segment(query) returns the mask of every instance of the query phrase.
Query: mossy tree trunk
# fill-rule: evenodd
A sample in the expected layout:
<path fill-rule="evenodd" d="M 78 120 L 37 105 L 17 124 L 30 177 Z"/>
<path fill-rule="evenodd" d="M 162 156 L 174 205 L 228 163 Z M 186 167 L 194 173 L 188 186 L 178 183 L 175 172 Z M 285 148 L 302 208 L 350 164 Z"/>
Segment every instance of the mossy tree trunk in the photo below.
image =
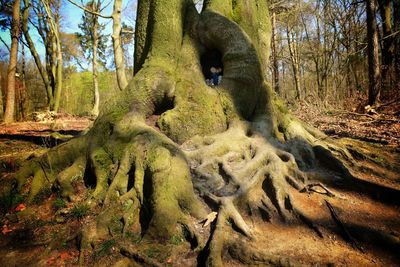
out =
<path fill-rule="evenodd" d="M 210 266 L 222 266 L 222 255 L 225 250 L 244 263 L 279 263 L 281 259 L 246 246 L 239 250 L 238 242 L 253 240 L 259 233 L 249 222 L 249 217 L 263 217 L 272 222 L 302 220 L 320 235 L 318 228 L 303 213 L 301 207 L 292 200 L 291 193 L 316 185 L 308 183 L 309 173 L 318 178 L 316 168 L 322 168 L 344 178 L 351 178 L 349 171 L 334 155 L 351 162 L 353 158 L 349 152 L 316 130 L 291 117 L 265 81 L 270 42 L 270 20 L 265 0 L 232 0 L 205 1 L 203 11 L 199 15 L 190 0 L 153 0 L 139 2 L 136 28 L 135 57 L 135 77 L 123 91 L 105 106 L 88 133 L 52 149 L 44 156 L 33 160 L 17 174 L 19 189 L 31 180 L 29 198 L 30 202 L 46 188 L 55 187 L 62 196 L 74 202 L 83 201 L 99 212 L 96 223 L 83 231 L 81 251 L 82 258 L 97 242 L 111 233 L 111 226 L 116 217 L 123 225 L 120 233 L 139 233 L 143 239 L 164 241 L 180 231 L 185 232 L 188 240 L 202 249 L 200 261 Z M 217 50 L 222 54 L 223 72 L 222 83 L 214 88 L 206 85 L 199 58 L 210 50 Z M 208 235 L 201 234 L 194 222 L 205 218 L 212 210 L 218 213 Z M 88 197 L 82 200 L 77 193 L 80 184 L 92 189 Z"/>

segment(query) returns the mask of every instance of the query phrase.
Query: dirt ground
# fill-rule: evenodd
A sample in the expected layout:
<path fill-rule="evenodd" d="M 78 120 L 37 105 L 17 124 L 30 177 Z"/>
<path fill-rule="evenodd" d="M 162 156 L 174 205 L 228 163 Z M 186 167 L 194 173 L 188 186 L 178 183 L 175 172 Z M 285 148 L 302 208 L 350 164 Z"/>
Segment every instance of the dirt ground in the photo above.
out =
<path fill-rule="evenodd" d="M 400 266 L 400 194 L 394 202 L 378 195 L 372 195 L 365 191 L 349 190 L 332 175 L 326 174 L 326 186 L 336 197 L 321 196 L 317 193 L 305 193 L 293 192 L 294 200 L 298 199 L 307 216 L 315 221 L 323 237 L 319 237 L 314 231 L 302 223 L 283 224 L 277 221 L 265 222 L 260 218 L 250 223 L 259 232 L 255 241 L 242 240 L 243 243 L 264 250 L 267 254 L 290 259 L 298 265 L 313 266 Z M 75 206 L 59 198 L 56 192 L 47 192 L 36 202 L 29 206 L 25 205 L 23 192 L 19 195 L 2 195 L 0 201 L 0 266 L 77 266 L 79 251 L 79 232 L 84 225 L 93 224 L 96 211 L 91 211 L 82 206 Z M 400 190 L 400 174 L 392 172 L 400 168 L 400 125 L 398 116 L 390 115 L 362 115 L 353 112 L 339 111 L 321 111 L 308 105 L 299 105 L 291 111 L 301 119 L 306 121 L 333 137 L 345 137 L 369 142 L 365 149 L 370 145 L 383 151 L 376 157 L 395 167 L 390 174 L 381 176 L 376 172 L 352 173 L 360 179 L 360 183 L 372 183 L 379 187 Z M 0 125 L 0 189 L 9 185 L 12 175 L 27 157 L 43 153 L 51 146 L 55 144 L 48 141 L 54 132 L 63 130 L 63 138 L 60 142 L 86 129 L 91 124 L 88 119 L 69 118 L 63 121 L 15 123 L 6 127 Z M 190 251 L 190 245 L 180 237 L 173 237 L 169 243 L 164 245 L 142 244 L 138 236 L 132 235 L 126 237 L 132 246 L 149 259 L 156 259 L 165 266 L 196 266 L 197 251 Z M 112 239 L 102 240 L 94 254 L 90 256 L 92 261 L 104 267 L 115 263 L 135 265 L 121 255 L 117 234 Z M 227 250 L 224 260 L 227 266 L 245 266 L 241 263 L 232 260 Z M 82 199 L 86 192 L 82 189 Z M 66 212 L 69 216 L 59 216 Z"/>

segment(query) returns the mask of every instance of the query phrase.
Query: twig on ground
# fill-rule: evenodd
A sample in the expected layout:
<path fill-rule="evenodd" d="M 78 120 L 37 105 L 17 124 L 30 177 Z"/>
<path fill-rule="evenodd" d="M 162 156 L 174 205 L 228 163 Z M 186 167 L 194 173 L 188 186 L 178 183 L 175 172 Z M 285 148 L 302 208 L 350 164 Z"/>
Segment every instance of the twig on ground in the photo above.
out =
<path fill-rule="evenodd" d="M 313 192 L 321 194 L 324 194 L 330 197 L 335 197 L 335 194 L 333 193 L 327 188 L 322 184 L 320 183 L 314 183 L 310 184 L 307 184 L 304 188 L 300 190 L 301 193 L 306 192 Z M 325 192 L 318 191 L 313 187 L 318 187 L 322 188 Z"/>

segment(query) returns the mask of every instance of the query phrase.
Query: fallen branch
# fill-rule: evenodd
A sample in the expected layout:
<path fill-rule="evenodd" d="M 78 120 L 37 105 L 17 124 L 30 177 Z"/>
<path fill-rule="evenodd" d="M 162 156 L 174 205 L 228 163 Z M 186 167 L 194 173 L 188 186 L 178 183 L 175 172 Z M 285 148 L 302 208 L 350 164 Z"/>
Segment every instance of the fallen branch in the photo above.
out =
<path fill-rule="evenodd" d="M 311 184 L 307 184 L 304 188 L 300 190 L 301 193 L 306 192 L 313 192 L 321 194 L 324 194 L 330 197 L 335 197 L 335 194 L 333 193 L 322 184 L 320 183 L 313 183 Z M 324 191 L 325 192 L 318 191 L 315 189 L 313 188 L 315 187 L 319 187 L 323 189 Z"/>
<path fill-rule="evenodd" d="M 376 118 L 374 116 L 367 114 L 353 112 L 341 110 L 330 110 L 330 112 L 333 112 L 339 114 L 348 114 L 358 116 L 363 116 L 368 117 L 375 120 Z"/>
<path fill-rule="evenodd" d="M 384 122 L 388 122 L 399 123 L 400 121 L 400 120 L 393 119 L 389 119 L 379 118 L 380 119 L 376 119 L 371 121 L 360 122 L 360 124 L 368 124 L 373 123 Z"/>
<path fill-rule="evenodd" d="M 399 101 L 400 101 L 400 97 L 397 98 L 391 101 L 377 105 L 375 108 L 376 109 L 378 109 L 385 106 L 388 106 Z"/>

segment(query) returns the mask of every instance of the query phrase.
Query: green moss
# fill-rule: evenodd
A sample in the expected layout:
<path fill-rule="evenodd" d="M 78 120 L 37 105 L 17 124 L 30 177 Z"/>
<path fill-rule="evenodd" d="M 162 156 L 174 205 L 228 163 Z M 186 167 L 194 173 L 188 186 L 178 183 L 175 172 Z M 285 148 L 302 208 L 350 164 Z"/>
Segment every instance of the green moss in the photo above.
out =
<path fill-rule="evenodd" d="M 181 143 L 196 135 L 207 135 L 220 132 L 226 130 L 226 118 L 219 98 L 215 91 L 209 91 L 213 89 L 186 87 L 187 86 L 180 88 L 180 95 L 175 108 L 162 114 L 157 123 L 160 130 L 175 141 Z"/>
<path fill-rule="evenodd" d="M 274 106 L 277 108 L 278 112 L 279 112 L 283 114 L 288 114 L 289 112 L 289 110 L 287 106 L 284 101 L 280 98 L 279 97 L 275 97 L 274 102 Z"/>
<path fill-rule="evenodd" d="M 170 240 L 170 242 L 169 240 L 170 244 L 175 245 L 176 245 L 176 246 L 181 244 L 184 240 L 184 238 L 182 236 L 178 235 L 173 235 Z"/>
<path fill-rule="evenodd" d="M 235 0 L 233 0 L 232 3 L 232 20 L 239 24 L 241 24 L 240 23 L 242 19 L 242 5 L 241 1 Z"/>

